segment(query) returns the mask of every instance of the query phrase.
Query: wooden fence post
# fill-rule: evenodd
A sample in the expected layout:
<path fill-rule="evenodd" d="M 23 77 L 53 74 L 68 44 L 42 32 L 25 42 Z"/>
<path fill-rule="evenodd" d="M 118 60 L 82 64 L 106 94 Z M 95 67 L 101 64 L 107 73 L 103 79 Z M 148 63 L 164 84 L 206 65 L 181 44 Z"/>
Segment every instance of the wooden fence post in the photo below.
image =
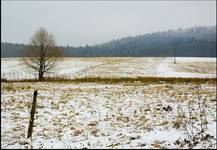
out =
<path fill-rule="evenodd" d="M 33 128 L 34 118 L 35 111 L 36 105 L 37 91 L 38 90 L 34 91 L 33 97 L 33 101 L 32 105 L 31 114 L 29 122 L 29 125 L 27 138 L 32 137 Z"/>

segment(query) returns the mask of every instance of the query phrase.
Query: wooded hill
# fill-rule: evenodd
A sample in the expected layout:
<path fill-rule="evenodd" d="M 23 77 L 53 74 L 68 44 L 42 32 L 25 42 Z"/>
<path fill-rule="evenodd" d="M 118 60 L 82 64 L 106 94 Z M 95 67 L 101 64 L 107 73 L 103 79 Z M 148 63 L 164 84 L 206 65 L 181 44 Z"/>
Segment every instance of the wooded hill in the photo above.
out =
<path fill-rule="evenodd" d="M 175 56 L 180 57 L 216 57 L 216 26 L 208 26 L 206 27 L 195 27 L 184 29 L 170 30 L 163 32 L 158 32 L 147 34 L 140 35 L 132 37 L 131 36 L 127 37 L 96 45 L 80 47 L 71 47 L 69 46 L 61 47 L 63 50 L 63 56 L 70 57 L 165 57 L 177 55 Z M 26 49 L 26 45 L 20 44 L 5 43 L 1 43 L 1 57 L 20 57 L 24 56 L 24 50 Z"/>

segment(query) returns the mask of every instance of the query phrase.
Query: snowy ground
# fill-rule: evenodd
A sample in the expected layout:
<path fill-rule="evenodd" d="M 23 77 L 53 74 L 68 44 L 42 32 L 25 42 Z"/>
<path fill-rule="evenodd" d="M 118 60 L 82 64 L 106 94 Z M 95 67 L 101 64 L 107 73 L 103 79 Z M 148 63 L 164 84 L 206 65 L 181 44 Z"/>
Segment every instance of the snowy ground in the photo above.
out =
<path fill-rule="evenodd" d="M 216 148 L 216 85 L 212 83 L 197 84 L 191 83 L 177 83 L 172 84 L 164 83 L 125 83 L 111 84 L 89 83 L 18 83 L 15 82 L 11 83 L 2 83 L 1 92 L 1 148 L 30 148 L 26 138 L 33 90 L 38 89 L 37 107 L 33 132 L 33 148 L 189 148 L 189 144 L 183 139 L 188 139 L 184 126 L 187 120 L 192 121 L 198 130 L 202 127 L 198 124 L 201 122 L 198 106 L 203 103 L 206 120 L 201 123 L 207 126 L 204 133 L 209 136 L 203 140 L 198 139 L 196 144 L 190 147 L 195 148 Z M 188 129 L 192 136 L 196 134 L 196 131 L 191 133 L 191 125 Z M 183 118 L 180 117 L 179 108 L 182 108 Z M 192 111 L 190 117 L 189 106 Z M 167 110 L 168 105 L 171 109 Z"/>
<path fill-rule="evenodd" d="M 216 78 L 216 58 L 176 58 L 176 64 L 173 64 L 173 57 L 141 57 L 137 58 L 131 57 L 121 57 L 106 58 L 100 57 L 98 58 L 65 58 L 58 63 L 56 70 L 54 70 L 52 74 L 47 74 L 47 76 L 63 76 L 68 78 L 85 77 L 145 77 L 149 76 L 166 77 L 185 77 Z M 23 66 L 19 58 L 2 58 L 1 61 L 1 74 L 2 78 L 9 79 L 28 79 L 37 78 L 37 72 L 35 75 Z"/>
<path fill-rule="evenodd" d="M 61 82 L 1 82 L 1 148 L 30 148 L 30 144 L 35 148 L 216 148 L 216 83 L 209 82 L 203 83 L 181 83 L 153 82 L 148 83 L 134 82 L 133 83 L 123 82 L 113 84 L 105 83 L 83 83 Z M 54 76 L 64 76 L 72 78 L 81 77 L 144 77 L 148 76 L 171 77 L 201 77 L 216 78 L 216 58 L 177 58 L 177 63 L 173 65 L 173 58 L 125 58 L 66 58 L 62 61 L 58 63 Z M 11 79 L 27 79 L 35 77 L 22 66 L 20 61 L 17 57 L 16 59 L 1 59 L 1 72 L 2 78 Z M 33 139 L 32 143 L 26 139 L 33 93 L 34 89 L 38 89 L 37 105 L 33 131 Z"/>

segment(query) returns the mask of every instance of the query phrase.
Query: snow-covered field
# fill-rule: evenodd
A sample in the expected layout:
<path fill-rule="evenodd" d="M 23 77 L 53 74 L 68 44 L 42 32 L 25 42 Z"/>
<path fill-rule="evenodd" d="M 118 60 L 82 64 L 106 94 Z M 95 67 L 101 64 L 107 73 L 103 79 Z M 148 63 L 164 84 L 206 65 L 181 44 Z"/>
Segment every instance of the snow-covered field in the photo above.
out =
<path fill-rule="evenodd" d="M 65 58 L 58 63 L 56 70 L 52 70 L 55 73 L 47 74 L 47 76 L 63 76 L 68 78 L 85 77 L 147 77 L 154 76 L 161 77 L 185 77 L 216 78 L 216 58 L 176 58 L 176 64 L 173 64 L 173 57 L 142 57 L 138 58 L 130 57 L 123 57 L 103 58 L 98 58 Z M 19 58 L 2 58 L 1 61 L 1 74 L 2 78 L 9 79 L 28 79 L 37 78 L 37 73 L 34 74 L 24 67 Z"/>
<path fill-rule="evenodd" d="M 30 144 L 34 148 L 216 148 L 216 81 L 203 83 L 195 82 L 184 83 L 178 82 L 151 82 L 147 83 L 137 82 L 103 83 L 81 83 L 63 82 L 1 82 L 1 148 L 31 148 Z M 69 78 L 86 77 L 190 77 L 216 78 L 216 58 L 176 58 L 176 64 L 173 64 L 173 58 L 116 58 L 66 58 L 58 64 L 57 68 L 52 76 L 64 76 Z M 23 67 L 18 57 L 14 59 L 1 59 L 1 78 L 10 79 L 28 79 L 37 77 Z M 27 137 L 27 133 L 34 89 L 38 89 L 37 105 L 33 131 L 33 138 L 31 143 Z"/>
<path fill-rule="evenodd" d="M 37 107 L 33 131 L 33 140 L 32 144 L 33 148 L 190 148 L 216 148 L 216 85 L 212 83 L 197 84 L 191 83 L 177 83 L 172 84 L 164 83 L 119 83 L 115 84 L 85 83 L 53 83 L 49 82 L 19 83 L 14 82 L 10 83 L 2 83 L 1 90 L 1 148 L 30 148 L 29 140 L 26 139 L 27 134 L 29 117 L 32 99 L 33 90 L 38 89 Z M 199 134 L 201 130 L 205 131 Z"/>

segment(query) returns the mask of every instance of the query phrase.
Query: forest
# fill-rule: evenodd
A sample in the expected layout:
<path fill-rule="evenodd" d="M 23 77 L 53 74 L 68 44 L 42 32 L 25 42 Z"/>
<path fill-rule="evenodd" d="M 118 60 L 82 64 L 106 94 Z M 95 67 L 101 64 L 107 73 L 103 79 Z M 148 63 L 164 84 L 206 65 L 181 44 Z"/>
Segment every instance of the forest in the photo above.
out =
<path fill-rule="evenodd" d="M 216 57 L 216 26 L 198 26 L 185 29 L 180 28 L 175 30 L 169 30 L 162 32 L 156 32 L 147 34 L 143 34 L 136 36 L 131 36 L 113 40 L 111 41 L 100 44 L 82 46 L 78 47 L 68 46 L 60 46 L 63 51 L 62 56 L 67 57 L 169 57 L 173 56 L 180 57 Z M 18 44 L 2 42 L 1 45 L 1 58 L 14 57 L 20 57 L 25 56 L 25 51 L 27 46 L 23 44 Z"/>

